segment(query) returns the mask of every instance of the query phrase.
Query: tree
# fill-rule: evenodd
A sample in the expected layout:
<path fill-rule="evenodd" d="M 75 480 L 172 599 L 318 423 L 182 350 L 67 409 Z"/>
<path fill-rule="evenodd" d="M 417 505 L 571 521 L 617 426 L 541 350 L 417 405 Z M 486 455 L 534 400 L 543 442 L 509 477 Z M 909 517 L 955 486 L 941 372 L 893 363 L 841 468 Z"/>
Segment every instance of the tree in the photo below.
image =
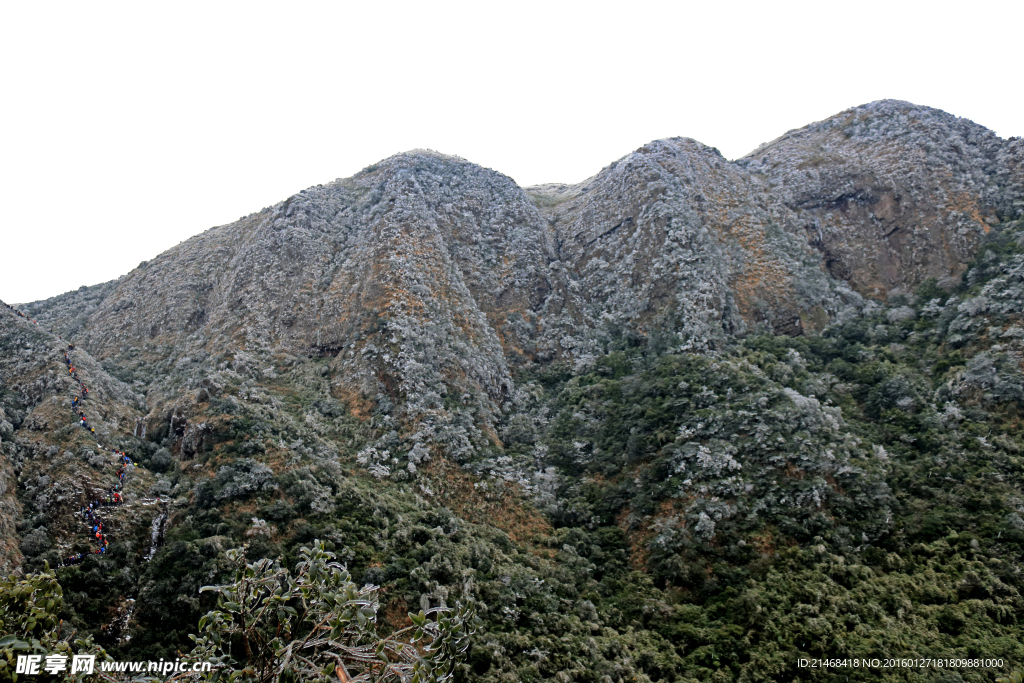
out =
<path fill-rule="evenodd" d="M 58 616 L 63 606 L 63 592 L 54 572 L 47 564 L 43 572 L 19 578 L 13 575 L 0 579 L 0 668 L 0 681 L 17 681 L 19 677 L 15 670 L 18 655 L 62 655 L 70 659 L 73 653 L 70 641 L 74 634 L 62 634 L 63 623 Z M 75 639 L 74 643 L 78 654 L 96 655 L 98 660 L 108 659 L 106 653 L 94 644 L 91 637 Z"/>
<path fill-rule="evenodd" d="M 203 675 L 205 680 L 255 683 L 338 680 L 342 683 L 441 683 L 451 679 L 455 665 L 464 658 L 478 621 L 473 604 L 434 608 L 409 615 L 412 625 L 382 636 L 377 625 L 378 587 L 370 585 L 359 588 L 321 541 L 314 541 L 311 548 L 303 547 L 295 576 L 267 559 L 247 564 L 244 547 L 227 551 L 227 558 L 235 565 L 234 580 L 226 585 L 203 587 L 202 592 L 217 592 L 217 608 L 200 619 L 200 636 L 190 636 L 196 644 L 190 658 L 214 662 L 213 670 Z"/>

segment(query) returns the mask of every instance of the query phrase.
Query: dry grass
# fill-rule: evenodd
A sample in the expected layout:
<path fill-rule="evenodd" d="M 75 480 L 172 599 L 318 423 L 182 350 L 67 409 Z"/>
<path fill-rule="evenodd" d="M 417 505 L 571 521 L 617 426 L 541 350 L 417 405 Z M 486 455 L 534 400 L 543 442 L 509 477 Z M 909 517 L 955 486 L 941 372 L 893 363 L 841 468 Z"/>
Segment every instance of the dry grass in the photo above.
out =
<path fill-rule="evenodd" d="M 509 485 L 499 488 L 490 481 L 486 489 L 473 486 L 480 481 L 444 458 L 436 457 L 421 469 L 427 476 L 440 502 L 457 514 L 471 523 L 489 526 L 503 530 L 513 541 L 530 546 L 540 538 L 552 535 L 554 529 L 545 518 L 523 499 L 517 487 Z"/>

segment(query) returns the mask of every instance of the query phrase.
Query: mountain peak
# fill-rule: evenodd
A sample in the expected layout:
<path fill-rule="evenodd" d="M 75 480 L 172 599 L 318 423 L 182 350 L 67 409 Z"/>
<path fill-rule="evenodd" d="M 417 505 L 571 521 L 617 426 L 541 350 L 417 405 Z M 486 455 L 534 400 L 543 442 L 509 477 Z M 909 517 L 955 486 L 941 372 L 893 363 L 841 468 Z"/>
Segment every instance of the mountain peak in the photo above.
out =
<path fill-rule="evenodd" d="M 455 156 L 424 149 L 398 153 L 349 178 L 310 188 L 261 213 L 199 235 L 109 285 L 31 307 L 36 315 L 71 330 L 99 357 L 130 364 L 148 363 L 169 348 L 182 358 L 206 354 L 254 354 L 265 364 L 276 354 L 330 358 L 328 392 L 348 405 L 371 405 L 401 421 L 428 441 L 441 438 L 438 425 L 469 419 L 468 444 L 484 444 L 498 416 L 515 394 L 511 366 L 560 360 L 584 365 L 625 334 L 642 339 L 654 335 L 681 349 L 711 349 L 733 334 L 760 329 L 796 334 L 815 330 L 862 297 L 908 290 L 929 277 L 958 278 L 991 224 L 1015 210 L 1020 166 L 990 131 L 942 112 L 893 99 L 858 106 L 785 135 L 734 163 L 712 147 L 684 136 L 655 140 L 612 163 L 582 183 L 521 188 L 508 177 Z M 152 391 L 152 419 L 162 421 L 178 390 Z"/>

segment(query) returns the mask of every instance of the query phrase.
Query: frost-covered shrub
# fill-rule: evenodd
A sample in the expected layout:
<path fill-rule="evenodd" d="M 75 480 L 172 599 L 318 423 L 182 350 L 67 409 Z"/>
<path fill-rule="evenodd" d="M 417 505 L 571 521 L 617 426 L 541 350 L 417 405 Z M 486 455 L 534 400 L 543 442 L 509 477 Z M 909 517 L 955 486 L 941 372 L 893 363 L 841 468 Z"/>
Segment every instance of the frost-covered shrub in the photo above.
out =
<path fill-rule="evenodd" d="M 373 446 L 368 446 L 357 454 L 357 462 L 365 466 L 372 475 L 379 479 L 387 476 L 391 473 L 391 469 L 388 463 L 392 460 L 390 450 L 380 450 Z"/>
<path fill-rule="evenodd" d="M 953 381 L 951 387 L 954 394 L 980 398 L 987 403 L 1013 403 L 1024 407 L 1024 375 L 1020 370 L 1021 358 L 1016 352 L 1002 352 L 996 346 L 990 351 L 983 351 L 972 357 L 958 379 Z"/>
<path fill-rule="evenodd" d="M 278 531 L 276 525 L 268 524 L 265 520 L 256 517 L 252 517 L 250 526 L 245 533 L 246 538 L 263 537 L 271 538 L 277 535 Z"/>
<path fill-rule="evenodd" d="M 220 490 L 216 495 L 217 500 L 227 500 L 244 497 L 254 493 L 272 490 L 278 487 L 272 470 L 268 466 L 251 459 L 236 460 L 232 465 L 221 466 L 215 481 L 221 486 Z"/>
<path fill-rule="evenodd" d="M 165 496 L 171 492 L 173 486 L 171 481 L 165 478 L 160 478 L 152 487 L 149 494 L 156 496 Z"/>
<path fill-rule="evenodd" d="M 924 402 L 924 388 L 916 385 L 910 378 L 903 374 L 898 374 L 889 377 L 872 388 L 867 398 L 866 405 L 871 415 L 880 416 L 884 411 L 896 408 L 906 411 L 911 411 Z"/>
<path fill-rule="evenodd" d="M 29 532 L 22 540 L 20 546 L 21 550 L 26 556 L 33 557 L 41 554 L 50 548 L 52 544 L 45 527 L 39 527 Z"/>
<path fill-rule="evenodd" d="M 172 462 L 172 457 L 170 451 L 165 448 L 159 448 L 149 459 L 148 464 L 148 468 L 157 473 L 165 472 L 170 466 Z"/>
<path fill-rule="evenodd" d="M 599 371 L 570 382 L 560 398 L 564 407 L 552 425 L 547 460 L 558 465 L 565 479 L 599 477 L 618 481 L 595 498 L 581 498 L 582 489 L 564 490 L 560 514 L 574 520 L 596 516 L 606 523 L 617 516 L 616 501 L 630 500 L 630 520 L 636 529 L 647 523 L 655 531 L 650 546 L 658 558 L 719 539 L 724 533 L 729 540 L 772 523 L 800 538 L 824 532 L 839 508 L 862 520 L 862 532 L 877 537 L 885 531 L 884 514 L 888 506 L 888 489 L 880 477 L 882 461 L 848 432 L 840 410 L 791 387 L 780 386 L 757 367 L 741 359 L 689 355 L 663 356 L 651 370 L 618 380 L 603 379 Z M 796 353 L 787 356 L 788 377 L 804 371 L 803 360 Z"/>
<path fill-rule="evenodd" d="M 886 317 L 889 323 L 892 324 L 898 323 L 913 319 L 916 315 L 916 311 L 909 306 L 902 306 L 898 308 L 891 309 L 886 313 Z"/>

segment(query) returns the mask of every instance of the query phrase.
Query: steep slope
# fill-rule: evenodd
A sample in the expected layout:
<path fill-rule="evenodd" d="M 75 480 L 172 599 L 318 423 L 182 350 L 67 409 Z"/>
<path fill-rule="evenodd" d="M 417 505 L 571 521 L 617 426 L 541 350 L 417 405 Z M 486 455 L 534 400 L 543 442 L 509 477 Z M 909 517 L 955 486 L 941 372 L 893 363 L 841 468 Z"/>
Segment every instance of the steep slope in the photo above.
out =
<path fill-rule="evenodd" d="M 554 225 L 567 288 L 578 327 L 599 337 L 610 329 L 641 333 L 662 332 L 673 336 L 683 349 L 707 349 L 728 334 L 742 332 L 758 324 L 786 332 L 800 332 L 814 318 L 819 326 L 844 304 L 844 287 L 829 278 L 803 244 L 781 229 L 766 200 L 744 170 L 722 158 L 718 151 L 686 138 L 655 141 L 614 163 L 592 179 L 575 186 L 547 186 L 530 189 L 548 220 Z"/>
<path fill-rule="evenodd" d="M 559 190 L 554 201 L 542 189 L 528 195 L 506 177 L 461 160 L 423 151 L 398 155 L 349 179 L 310 189 L 277 206 L 198 236 L 147 262 L 109 287 L 83 325 L 78 307 L 49 302 L 27 310 L 68 331 L 121 378 L 148 392 L 150 430 L 169 418 L 168 408 L 219 364 L 273 374 L 275 361 L 330 356 L 331 393 L 358 414 L 375 409 L 411 438 L 402 451 L 433 444 L 460 457 L 497 440 L 494 421 L 516 396 L 506 363 L 566 357 L 584 363 L 615 335 L 663 333 L 685 348 L 705 349 L 752 324 L 799 332 L 805 319 L 819 325 L 842 306 L 842 286 L 830 280 L 799 241 L 777 228 L 743 172 L 697 142 L 678 140 L 653 143 L 602 172 L 589 185 Z"/>
<path fill-rule="evenodd" d="M 863 301 L 854 290 L 873 297 L 914 286 L 927 277 L 951 278 L 961 273 L 989 224 L 1020 209 L 1021 147 L 971 123 L 931 109 L 887 101 L 866 105 L 787 135 L 737 163 L 727 161 L 714 149 L 684 138 L 651 142 L 580 184 L 521 189 L 508 178 L 460 159 L 423 150 L 396 155 L 353 176 L 303 191 L 285 202 L 184 242 L 112 283 L 33 305 L 26 310 L 78 339 L 118 377 L 147 394 L 149 431 L 171 424 L 180 437 L 197 428 L 194 392 L 233 383 L 210 375 L 227 370 L 256 380 L 323 357 L 329 393 L 355 415 L 380 417 L 381 435 L 398 434 L 400 443 L 375 451 L 404 454 L 387 468 L 415 466 L 435 450 L 464 459 L 483 449 L 503 447 L 494 427 L 521 399 L 509 370 L 519 364 L 564 359 L 582 368 L 626 338 L 682 350 L 712 350 L 733 334 L 762 330 L 793 334 L 821 329 L 844 308 Z"/>
<path fill-rule="evenodd" d="M 337 379 L 334 393 L 356 409 L 364 403 L 403 404 L 408 419 L 419 421 L 449 401 L 472 406 L 481 425 L 489 424 L 511 392 L 501 342 L 517 347 L 516 332 L 509 329 L 509 314 L 529 308 L 545 289 L 541 250 L 545 241 L 533 204 L 505 177 L 458 160 L 428 152 L 396 156 L 352 178 L 308 190 L 275 207 L 189 240 L 123 277 L 105 298 L 77 338 L 100 357 L 111 361 L 150 389 L 151 404 L 172 398 L 181 387 L 163 385 L 145 370 L 153 361 L 219 354 L 219 359 L 271 367 L 274 354 L 335 357 L 330 370 Z"/>
<path fill-rule="evenodd" d="M 885 305 L 865 300 L 833 274 L 801 223 L 820 209 L 798 205 L 755 158 L 732 163 L 694 140 L 672 139 L 648 144 L 580 184 L 520 188 L 498 173 L 432 151 L 403 154 L 183 243 L 115 281 L 30 306 L 29 313 L 77 342 L 76 368 L 94 392 L 97 430 L 148 468 L 126 491 L 137 503 L 160 496 L 167 508 L 127 506 L 110 515 L 116 529 L 110 552 L 83 566 L 65 567 L 66 621 L 127 659 L 181 656 L 212 600 L 199 588 L 224 579 L 224 550 L 247 543 L 249 556 L 293 564 L 299 546 L 323 539 L 358 580 L 383 586 L 382 617 L 399 628 L 409 611 L 473 597 L 485 621 L 456 680 L 787 680 L 801 677 L 800 658 L 894 656 L 995 657 L 1024 662 L 1019 633 L 1024 546 L 1021 309 L 1024 235 L 1013 220 L 1021 180 L 1020 141 L 992 141 L 996 161 L 974 181 L 992 188 L 993 225 L 955 293 L 927 280 L 912 299 L 898 295 L 913 275 L 898 281 Z M 36 568 L 70 550 L 77 532 L 65 513 L 109 465 L 63 405 L 72 390 L 55 340 L 37 325 L 0 315 L 0 532 L 7 563 Z M 903 158 L 922 145 L 887 133 L 863 141 L 865 159 Z M 952 158 L 918 172 L 922 203 L 947 190 Z M 950 226 L 943 222 L 914 241 L 878 246 L 877 259 L 918 253 Z M 861 163 L 849 150 L 818 170 Z M 789 159 L 796 168 L 814 152 L 796 145 Z M 890 124 L 902 109 L 870 104 Z M 964 681 L 991 680 L 981 669 L 962 672 Z M 875 219 L 847 212 L 850 230 Z M 150 539 L 165 540 L 152 558 Z"/>
<path fill-rule="evenodd" d="M 850 109 L 825 120 L 788 133 L 738 161 L 761 185 L 764 192 L 793 213 L 779 218 L 792 233 L 805 235 L 809 244 L 818 249 L 831 274 L 850 283 L 857 291 L 869 296 L 884 296 L 889 290 L 908 291 L 931 276 L 951 282 L 962 274 L 981 240 L 995 222 L 1015 218 L 1024 208 L 1024 187 L 1021 182 L 1021 147 L 1019 141 L 1005 141 L 980 125 L 935 109 L 886 99 Z"/>
<path fill-rule="evenodd" d="M 70 554 L 89 545 L 84 522 L 76 513 L 81 505 L 103 497 L 116 479 L 117 457 L 97 447 L 97 441 L 121 448 L 141 417 L 142 399 L 121 382 L 109 376 L 86 352 L 77 349 L 73 352 L 76 373 L 89 388 L 89 397 L 82 408 L 93 431 L 81 427 L 70 405 L 71 396 L 79 394 L 79 386 L 66 369 L 62 359 L 67 343 L 4 306 L 0 306 L 0 404 L 4 416 L 0 426 L 0 450 L 3 465 L 0 476 L 0 559 L 9 569 L 21 563 L 19 548 L 32 557 L 41 556 L 55 566 Z M 141 474 L 124 489 L 125 498 L 133 503 L 147 488 L 147 477 Z M 136 534 L 138 523 L 115 524 L 120 532 L 130 535 Z M 122 511 L 112 516 L 124 521 L 128 516 Z M 20 502 L 14 495 L 20 486 L 23 495 Z"/>

